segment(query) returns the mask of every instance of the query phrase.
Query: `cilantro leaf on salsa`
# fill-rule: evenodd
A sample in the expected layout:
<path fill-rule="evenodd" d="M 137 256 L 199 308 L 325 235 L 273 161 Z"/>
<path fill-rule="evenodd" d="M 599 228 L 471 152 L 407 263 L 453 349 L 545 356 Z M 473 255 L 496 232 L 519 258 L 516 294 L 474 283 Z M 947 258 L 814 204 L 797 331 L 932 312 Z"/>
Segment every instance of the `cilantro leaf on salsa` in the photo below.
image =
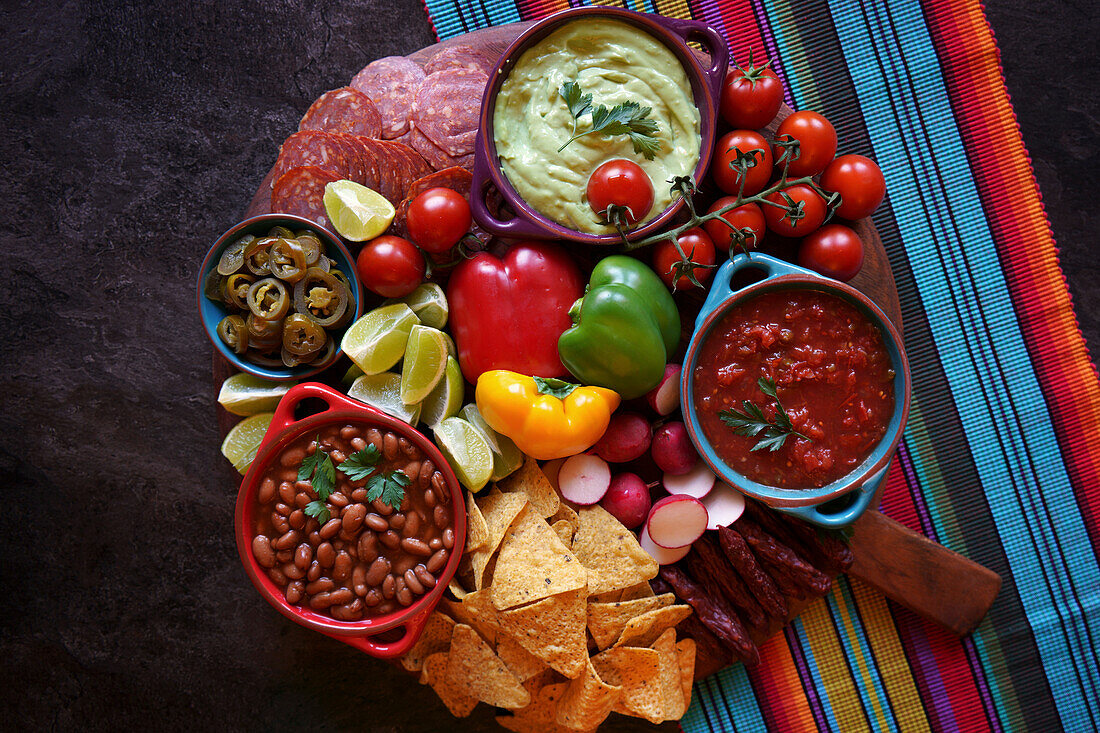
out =
<path fill-rule="evenodd" d="M 735 433 L 748 437 L 760 436 L 760 440 L 749 450 L 754 452 L 765 448 L 773 452 L 779 450 L 791 435 L 810 440 L 808 437 L 794 430 L 793 423 L 780 402 L 774 380 L 760 377 L 757 384 L 762 393 L 774 401 L 776 410 L 775 421 L 768 420 L 761 407 L 748 400 L 742 400 L 743 412 L 731 408 L 718 412 L 719 419 L 733 429 Z"/>

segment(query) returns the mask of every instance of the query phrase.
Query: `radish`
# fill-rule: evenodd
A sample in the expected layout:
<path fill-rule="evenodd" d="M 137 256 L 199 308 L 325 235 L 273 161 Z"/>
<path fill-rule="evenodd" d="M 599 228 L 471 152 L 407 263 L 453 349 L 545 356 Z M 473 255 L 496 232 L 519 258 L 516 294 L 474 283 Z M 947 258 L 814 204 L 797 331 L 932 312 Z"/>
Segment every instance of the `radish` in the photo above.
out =
<path fill-rule="evenodd" d="M 650 423 L 640 414 L 630 411 L 617 413 L 612 416 L 603 435 L 593 448 L 596 454 L 610 463 L 622 463 L 632 461 L 643 455 L 650 447 L 652 435 Z"/>
<path fill-rule="evenodd" d="M 651 539 L 661 547 L 674 549 L 689 545 L 701 536 L 709 524 L 708 511 L 699 499 L 681 494 L 663 498 L 653 506 L 646 524 L 646 529 Z"/>
<path fill-rule="evenodd" d="M 543 472 L 554 489 L 560 491 L 558 484 L 558 477 L 561 466 L 564 461 L 563 457 L 545 462 L 542 467 Z"/>
<path fill-rule="evenodd" d="M 633 473 L 626 472 L 617 474 L 611 479 L 610 487 L 601 501 L 601 506 L 615 517 L 628 529 L 633 529 L 643 524 L 649 512 L 651 505 L 651 501 L 648 487 L 640 477 Z"/>
<path fill-rule="evenodd" d="M 689 472 L 696 464 L 699 458 L 696 450 L 691 441 L 684 423 L 677 421 L 671 421 L 662 425 L 655 430 L 653 435 L 651 452 L 653 460 L 661 470 L 667 474 L 680 475 Z"/>
<path fill-rule="evenodd" d="M 656 544 L 649 535 L 644 526 L 639 535 L 639 543 L 642 549 L 661 565 L 666 565 L 674 563 L 680 560 L 687 555 L 690 550 L 690 545 L 679 548 L 672 549 L 666 548 Z"/>
<path fill-rule="evenodd" d="M 609 465 L 598 456 L 589 454 L 578 454 L 568 458 L 562 463 L 557 477 L 560 491 L 563 497 L 576 505 L 590 505 L 599 502 L 609 489 L 611 479 Z"/>
<path fill-rule="evenodd" d="M 677 475 L 665 473 L 662 482 L 664 487 L 669 494 L 679 494 L 686 495 L 701 499 L 709 494 L 716 481 L 716 476 L 703 461 L 699 460 L 691 470 L 684 474 Z"/>
<path fill-rule="evenodd" d="M 646 395 L 646 399 L 651 408 L 659 415 L 663 416 L 673 413 L 680 405 L 680 392 L 681 364 L 667 364 L 662 378 L 658 385 Z"/>
<path fill-rule="evenodd" d="M 745 509 L 745 500 L 742 494 L 723 482 L 717 482 L 712 490 L 701 500 L 707 510 L 709 519 L 707 529 L 716 529 L 729 526 L 739 518 Z"/>

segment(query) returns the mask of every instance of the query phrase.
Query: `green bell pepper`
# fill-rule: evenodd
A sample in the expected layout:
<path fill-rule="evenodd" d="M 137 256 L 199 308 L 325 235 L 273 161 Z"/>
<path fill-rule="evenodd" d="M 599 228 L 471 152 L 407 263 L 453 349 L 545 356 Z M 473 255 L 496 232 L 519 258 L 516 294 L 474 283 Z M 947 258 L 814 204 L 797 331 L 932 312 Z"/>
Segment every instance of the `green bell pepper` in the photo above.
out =
<path fill-rule="evenodd" d="M 637 259 L 623 255 L 612 255 L 601 260 L 594 268 L 590 280 L 589 288 L 594 289 L 613 283 L 627 286 L 640 295 L 652 313 L 661 331 L 667 359 L 675 352 L 680 342 L 681 334 L 681 322 L 677 307 L 669 290 L 652 269 Z"/>
<path fill-rule="evenodd" d="M 600 286 L 592 285 L 585 296 L 576 302 L 570 310 L 574 325 L 559 337 L 558 348 L 562 362 L 575 377 L 586 384 L 614 389 L 625 400 L 644 395 L 659 383 L 664 373 L 666 350 L 661 330 L 649 304 L 644 296 L 626 285 L 611 282 Z"/>

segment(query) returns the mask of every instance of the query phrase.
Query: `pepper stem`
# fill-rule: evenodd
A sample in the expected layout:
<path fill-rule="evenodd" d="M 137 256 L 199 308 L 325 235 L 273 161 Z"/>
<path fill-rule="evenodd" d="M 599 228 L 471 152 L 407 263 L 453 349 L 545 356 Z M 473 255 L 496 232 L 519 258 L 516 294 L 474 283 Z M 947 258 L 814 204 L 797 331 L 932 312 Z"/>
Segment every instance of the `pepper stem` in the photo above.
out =
<path fill-rule="evenodd" d="M 535 376 L 533 379 L 539 393 L 555 397 L 562 400 L 580 386 L 557 378 L 544 378 Z"/>

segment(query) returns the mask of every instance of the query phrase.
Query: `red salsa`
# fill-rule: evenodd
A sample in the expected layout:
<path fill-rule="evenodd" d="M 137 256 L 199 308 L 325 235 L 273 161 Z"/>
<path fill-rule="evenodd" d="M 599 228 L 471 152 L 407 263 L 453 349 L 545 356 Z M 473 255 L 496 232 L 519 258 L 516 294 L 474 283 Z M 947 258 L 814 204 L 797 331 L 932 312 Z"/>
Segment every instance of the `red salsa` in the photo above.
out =
<path fill-rule="evenodd" d="M 894 408 L 894 369 L 878 328 L 854 306 L 835 296 L 814 290 L 776 290 L 754 297 L 730 310 L 712 329 L 702 345 L 693 374 L 694 402 L 702 429 L 718 456 L 732 468 L 758 483 L 783 488 L 818 488 L 839 479 L 864 461 L 885 433 Z M 719 412 L 729 409 L 743 410 L 743 399 L 760 406 L 769 421 L 775 421 L 775 402 L 762 393 L 756 381 L 762 377 L 775 381 L 778 396 L 796 431 L 809 439 L 790 436 L 778 450 L 751 450 L 760 438 L 740 435 L 720 419 Z"/>

